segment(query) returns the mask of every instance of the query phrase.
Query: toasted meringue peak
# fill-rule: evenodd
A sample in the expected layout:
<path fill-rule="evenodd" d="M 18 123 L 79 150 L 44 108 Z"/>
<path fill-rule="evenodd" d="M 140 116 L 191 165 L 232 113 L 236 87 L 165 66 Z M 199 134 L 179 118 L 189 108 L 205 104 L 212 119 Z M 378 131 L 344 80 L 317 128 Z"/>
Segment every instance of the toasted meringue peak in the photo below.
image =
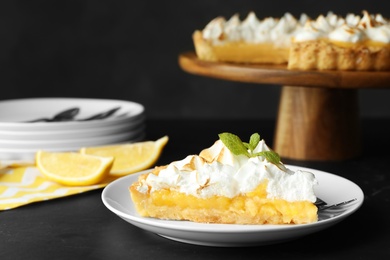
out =
<path fill-rule="evenodd" d="M 365 40 L 366 36 L 364 32 L 360 29 L 357 27 L 352 27 L 346 24 L 342 25 L 344 26 L 339 27 L 333 31 L 329 34 L 329 39 L 331 40 L 343 42 L 349 42 L 356 43 Z"/>

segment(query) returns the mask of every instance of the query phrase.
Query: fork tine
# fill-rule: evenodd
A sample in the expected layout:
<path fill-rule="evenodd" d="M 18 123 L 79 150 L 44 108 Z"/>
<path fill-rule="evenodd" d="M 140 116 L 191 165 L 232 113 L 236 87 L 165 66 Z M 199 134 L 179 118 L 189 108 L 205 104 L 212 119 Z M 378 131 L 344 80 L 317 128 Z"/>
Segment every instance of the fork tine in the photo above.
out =
<path fill-rule="evenodd" d="M 328 204 L 327 203 L 321 199 L 317 197 L 316 202 L 314 204 L 318 207 L 324 206 Z"/>
<path fill-rule="evenodd" d="M 326 203 L 323 205 L 317 206 L 318 208 L 318 210 L 323 210 L 327 209 L 332 208 L 343 206 L 352 202 L 356 201 L 357 199 L 355 198 L 347 201 L 345 201 L 341 202 L 336 204 L 328 205 Z"/>

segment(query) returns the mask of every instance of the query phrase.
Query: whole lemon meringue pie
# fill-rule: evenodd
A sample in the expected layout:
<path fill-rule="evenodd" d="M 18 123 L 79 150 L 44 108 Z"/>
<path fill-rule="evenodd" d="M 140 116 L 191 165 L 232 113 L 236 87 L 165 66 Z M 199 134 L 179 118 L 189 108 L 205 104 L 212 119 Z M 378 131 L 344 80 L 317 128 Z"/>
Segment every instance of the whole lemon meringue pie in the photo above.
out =
<path fill-rule="evenodd" d="M 380 14 L 371 14 L 367 11 L 363 11 L 361 16 L 350 13 L 343 17 L 330 12 L 325 15 L 320 15 L 314 20 L 305 14 L 301 14 L 298 20 L 288 12 L 281 18 L 269 17 L 261 20 L 257 18 L 254 12 L 250 12 L 244 20 L 240 20 L 237 14 L 233 16 L 228 20 L 222 17 L 218 17 L 209 22 L 203 30 L 197 30 L 192 34 L 196 53 L 199 59 L 210 61 L 218 61 L 240 63 L 254 63 L 287 64 L 287 69 L 312 70 L 366 70 L 383 71 L 390 70 L 390 22 Z"/>
<path fill-rule="evenodd" d="M 252 135 L 249 143 L 244 143 L 235 135 L 228 133 L 221 133 L 219 139 L 210 147 L 201 151 L 199 155 L 190 155 L 182 160 L 173 162 L 165 166 L 157 167 L 146 174 L 140 175 L 138 180 L 131 185 L 129 190 L 136 209 L 141 216 L 172 220 L 185 220 L 204 223 L 250 224 L 301 224 L 317 222 L 317 208 L 315 204 L 316 198 L 313 187 L 318 183 L 313 173 L 299 170 L 294 172 L 281 163 L 279 156 L 268 147 L 258 134 Z"/>

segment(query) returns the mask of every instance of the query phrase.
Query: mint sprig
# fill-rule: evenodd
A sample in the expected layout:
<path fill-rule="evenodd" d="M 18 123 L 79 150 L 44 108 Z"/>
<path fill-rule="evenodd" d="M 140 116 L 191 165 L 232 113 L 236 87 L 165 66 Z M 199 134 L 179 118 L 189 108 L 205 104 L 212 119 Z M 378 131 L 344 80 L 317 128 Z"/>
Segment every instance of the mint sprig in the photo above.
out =
<path fill-rule="evenodd" d="M 245 155 L 249 157 L 250 157 L 250 153 L 248 152 L 249 144 L 242 142 L 240 138 L 236 135 L 229 133 L 222 133 L 218 135 L 221 140 L 225 145 L 233 154 L 238 155 Z"/>
<path fill-rule="evenodd" d="M 242 141 L 238 136 L 228 132 L 224 132 L 219 134 L 219 138 L 224 144 L 233 154 L 238 155 L 244 155 L 248 157 L 253 157 L 262 156 L 269 162 L 274 164 L 280 168 L 280 169 L 284 169 L 284 167 L 280 160 L 280 156 L 275 152 L 271 150 L 267 151 L 263 151 L 255 153 L 254 151 L 261 139 L 259 134 L 255 133 L 250 136 L 249 143 Z"/>

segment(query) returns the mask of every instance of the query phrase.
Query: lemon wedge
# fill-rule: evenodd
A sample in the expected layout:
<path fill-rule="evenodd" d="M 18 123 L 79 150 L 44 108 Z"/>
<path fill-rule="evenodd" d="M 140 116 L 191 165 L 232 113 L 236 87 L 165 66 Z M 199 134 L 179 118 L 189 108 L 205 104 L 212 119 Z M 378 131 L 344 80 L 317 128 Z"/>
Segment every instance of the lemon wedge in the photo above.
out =
<path fill-rule="evenodd" d="M 84 154 L 107 157 L 113 157 L 115 158 L 113 166 L 110 172 L 111 176 L 119 177 L 133 173 L 150 168 L 152 166 L 156 163 L 169 139 L 167 135 L 155 141 L 148 141 L 133 143 L 113 145 L 106 146 L 90 147 L 85 147 L 80 149 L 80 153 Z"/>
<path fill-rule="evenodd" d="M 36 154 L 36 166 L 45 177 L 60 184 L 71 186 L 84 186 L 97 184 L 107 177 L 113 165 L 114 159 L 113 157 L 102 157 L 77 153 L 67 152 L 48 152 L 40 150 Z"/>

